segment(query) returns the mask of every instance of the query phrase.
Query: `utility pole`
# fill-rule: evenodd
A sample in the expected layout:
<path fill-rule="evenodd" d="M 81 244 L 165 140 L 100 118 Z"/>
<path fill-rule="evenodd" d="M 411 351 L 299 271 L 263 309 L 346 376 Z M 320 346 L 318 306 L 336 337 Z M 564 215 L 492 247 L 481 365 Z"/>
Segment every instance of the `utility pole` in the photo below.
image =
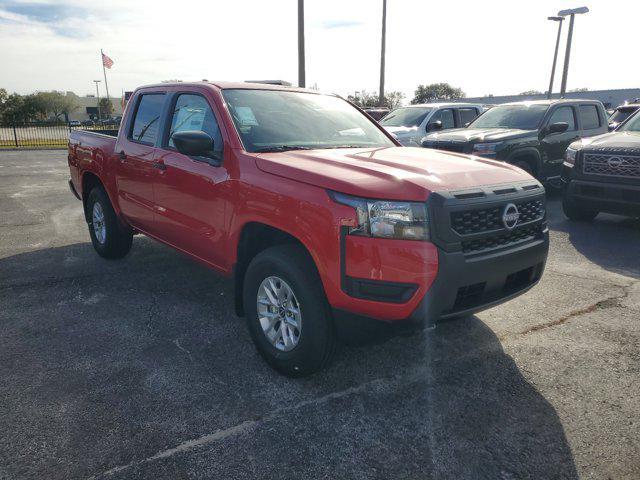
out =
<path fill-rule="evenodd" d="M 304 0 L 298 0 L 298 86 L 304 88 L 306 83 L 305 76 L 305 50 L 304 27 Z"/>
<path fill-rule="evenodd" d="M 566 92 L 566 88 L 568 73 L 569 62 L 570 58 L 571 46 L 573 32 L 574 22 L 575 15 L 571 14 L 570 17 L 569 29 L 567 39 L 564 64 L 562 81 L 561 84 L 560 97 L 564 98 Z"/>
<path fill-rule="evenodd" d="M 386 7 L 387 1 L 383 0 L 382 23 L 381 51 L 380 75 L 379 96 L 379 106 L 383 106 L 385 97 L 384 93 L 385 73 L 385 57 L 386 35 Z"/>
<path fill-rule="evenodd" d="M 99 83 L 102 81 L 100 80 L 93 80 L 93 81 L 96 85 L 97 106 L 98 119 L 100 121 L 101 119 L 100 110 L 100 106 L 99 87 Z"/>
<path fill-rule="evenodd" d="M 554 54 L 551 73 L 550 81 L 547 98 L 550 99 L 552 98 L 552 94 L 555 72 L 556 68 L 559 45 L 561 34 L 562 26 L 564 18 L 556 16 L 557 17 L 548 17 L 548 20 L 550 20 L 558 22 L 558 28 L 557 37 Z"/>
<path fill-rule="evenodd" d="M 568 32 L 564 63 L 563 74 L 560 93 L 560 97 L 564 98 L 566 91 L 566 87 L 567 81 L 572 39 L 575 16 L 577 14 L 583 14 L 589 12 L 588 7 L 580 7 L 580 8 L 564 10 L 558 12 L 558 17 L 563 17 L 570 16 L 569 30 Z"/>

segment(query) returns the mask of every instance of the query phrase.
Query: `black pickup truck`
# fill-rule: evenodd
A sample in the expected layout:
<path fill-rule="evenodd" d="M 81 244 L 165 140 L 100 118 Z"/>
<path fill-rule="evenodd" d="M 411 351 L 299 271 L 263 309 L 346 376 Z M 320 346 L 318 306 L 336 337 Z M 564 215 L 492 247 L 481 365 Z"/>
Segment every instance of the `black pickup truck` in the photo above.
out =
<path fill-rule="evenodd" d="M 568 145 L 577 139 L 606 133 L 608 129 L 606 113 L 601 102 L 596 100 L 546 100 L 503 104 L 492 108 L 475 119 L 465 128 L 449 130 L 430 134 L 423 138 L 422 147 L 439 149 L 481 156 L 510 163 L 519 167 L 542 181 L 558 181 L 561 174 L 563 157 Z"/>
<path fill-rule="evenodd" d="M 565 215 L 570 219 L 592 221 L 599 212 L 603 212 L 633 216 L 640 216 L 640 112 L 636 112 L 618 127 L 616 131 L 595 137 L 582 139 L 571 144 L 565 154 L 563 165 L 562 182 L 564 186 L 563 207 Z"/>

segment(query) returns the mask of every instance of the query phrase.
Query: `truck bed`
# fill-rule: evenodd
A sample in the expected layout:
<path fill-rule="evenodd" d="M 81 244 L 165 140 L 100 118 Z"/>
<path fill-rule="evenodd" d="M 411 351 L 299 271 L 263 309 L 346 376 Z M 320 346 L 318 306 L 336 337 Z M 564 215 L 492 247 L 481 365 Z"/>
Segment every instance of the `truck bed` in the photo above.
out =
<path fill-rule="evenodd" d="M 82 195 L 81 174 L 81 170 L 86 168 L 87 164 L 96 163 L 102 167 L 114 155 L 118 130 L 103 130 L 99 131 L 79 130 L 71 130 L 69 140 L 69 163 L 72 183 L 77 193 Z"/>

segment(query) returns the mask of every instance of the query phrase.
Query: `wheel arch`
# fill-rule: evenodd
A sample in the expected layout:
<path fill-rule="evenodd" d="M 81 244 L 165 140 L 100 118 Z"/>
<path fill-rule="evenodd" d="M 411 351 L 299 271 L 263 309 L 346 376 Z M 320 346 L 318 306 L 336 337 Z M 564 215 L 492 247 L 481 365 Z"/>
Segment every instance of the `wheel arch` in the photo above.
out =
<path fill-rule="evenodd" d="M 234 301 L 236 314 L 241 317 L 244 316 L 244 309 L 242 299 L 242 292 L 244 279 L 247 268 L 253 258 L 261 252 L 273 246 L 290 244 L 294 245 L 298 245 L 303 248 L 317 269 L 317 264 L 309 248 L 295 235 L 280 228 L 258 221 L 252 221 L 244 224 L 241 228 L 238 236 L 236 261 L 233 268 L 234 288 Z"/>
<path fill-rule="evenodd" d="M 87 201 L 90 191 L 97 186 L 99 186 L 106 190 L 105 186 L 98 176 L 94 173 L 90 171 L 87 171 L 82 174 L 81 185 L 81 196 L 83 205 L 83 209 L 85 214 L 85 218 L 88 222 Z"/>
<path fill-rule="evenodd" d="M 507 162 L 511 164 L 521 161 L 527 162 L 531 166 L 533 175 L 538 178 L 542 171 L 542 159 L 540 154 L 537 149 L 531 147 L 529 148 L 522 148 L 515 151 L 508 158 Z"/>

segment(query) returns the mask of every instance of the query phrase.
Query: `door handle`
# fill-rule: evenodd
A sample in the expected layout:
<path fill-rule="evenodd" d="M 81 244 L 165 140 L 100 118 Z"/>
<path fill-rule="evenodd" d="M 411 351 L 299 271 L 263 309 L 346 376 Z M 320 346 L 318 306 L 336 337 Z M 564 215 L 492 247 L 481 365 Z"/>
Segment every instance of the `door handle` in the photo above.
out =
<path fill-rule="evenodd" d="M 162 171 L 165 171 L 167 167 L 166 166 L 163 162 L 153 162 L 152 165 L 153 167 Z"/>
<path fill-rule="evenodd" d="M 119 152 L 119 158 L 121 161 L 125 161 L 127 157 L 124 151 L 125 150 L 123 150 Z"/>

